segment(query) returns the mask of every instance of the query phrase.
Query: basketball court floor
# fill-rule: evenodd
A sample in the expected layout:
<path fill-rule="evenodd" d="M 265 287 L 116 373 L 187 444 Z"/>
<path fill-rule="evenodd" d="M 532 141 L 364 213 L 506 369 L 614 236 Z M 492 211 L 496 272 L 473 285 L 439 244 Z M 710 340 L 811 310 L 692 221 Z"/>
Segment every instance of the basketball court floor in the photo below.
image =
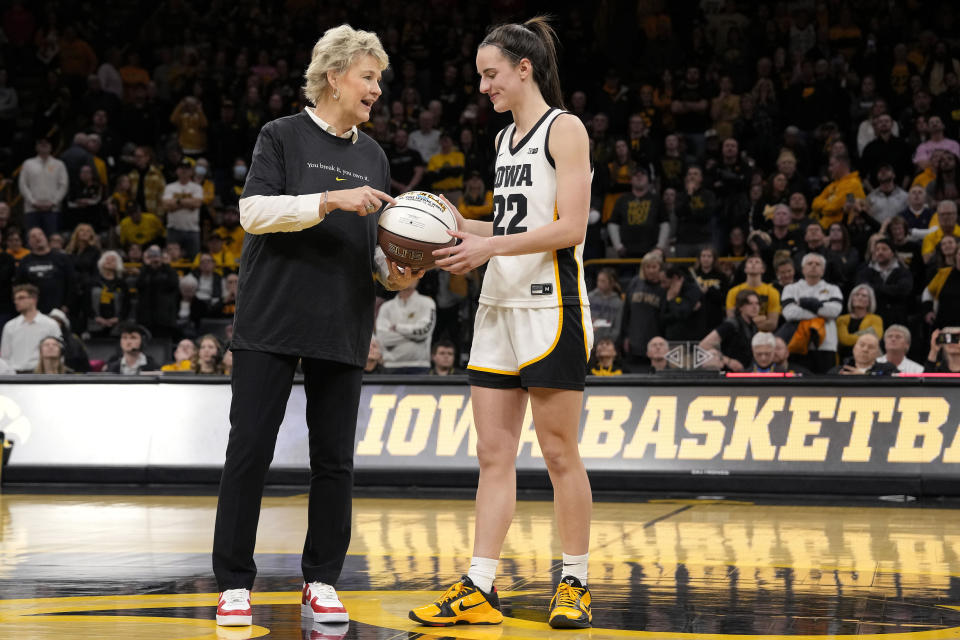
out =
<path fill-rule="evenodd" d="M 775 503 L 713 498 L 596 503 L 592 533 L 590 583 L 594 598 L 594 628 L 582 631 L 555 631 L 546 626 L 547 606 L 556 579 L 560 552 L 549 501 L 521 500 L 504 551 L 497 583 L 507 620 L 500 627 L 421 628 L 407 619 L 407 610 L 432 599 L 464 571 L 471 548 L 474 508 L 471 500 L 357 498 L 353 540 L 338 588 L 352 618 L 348 626 L 323 626 L 301 621 L 299 607 L 299 555 L 306 523 L 306 496 L 274 494 L 264 499 L 257 553 L 260 572 L 254 593 L 254 627 L 217 629 L 214 620 L 215 586 L 210 571 L 210 551 L 216 501 L 215 496 L 133 495 L 44 495 L 21 490 L 0 495 L 0 638 L 13 640 L 68 639 L 309 639 L 336 638 L 509 640 L 515 638 L 666 638 L 708 640 L 727 638 L 839 638 L 850 636 L 896 639 L 960 638 L 960 509 L 940 502 Z"/>

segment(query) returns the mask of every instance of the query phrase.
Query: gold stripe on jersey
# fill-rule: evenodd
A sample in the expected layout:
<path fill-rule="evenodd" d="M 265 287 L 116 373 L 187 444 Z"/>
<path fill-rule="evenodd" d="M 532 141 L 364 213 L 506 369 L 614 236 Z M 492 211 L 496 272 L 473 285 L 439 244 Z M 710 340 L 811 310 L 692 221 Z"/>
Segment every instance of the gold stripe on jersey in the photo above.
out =
<path fill-rule="evenodd" d="M 509 375 L 514 376 L 519 374 L 519 371 L 509 371 L 499 370 L 491 368 L 481 367 L 468 364 L 467 369 L 483 372 L 504 375 Z"/>
<path fill-rule="evenodd" d="M 562 334 L 563 322 L 563 304 L 556 307 L 559 315 L 557 330 L 554 340 L 546 352 L 539 356 L 520 365 L 520 369 L 537 362 L 548 356 L 556 347 Z M 559 266 L 556 250 L 552 254 L 552 259 L 553 263 L 558 295 L 563 295 L 559 287 L 560 283 L 559 272 Z M 556 214 L 556 204 L 555 206 L 555 216 Z"/>

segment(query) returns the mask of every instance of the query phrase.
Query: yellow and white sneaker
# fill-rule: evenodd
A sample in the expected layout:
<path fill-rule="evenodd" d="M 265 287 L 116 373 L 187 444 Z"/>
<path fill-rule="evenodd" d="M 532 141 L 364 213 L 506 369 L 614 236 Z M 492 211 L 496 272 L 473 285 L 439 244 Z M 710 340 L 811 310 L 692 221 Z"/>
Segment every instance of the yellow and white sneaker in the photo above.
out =
<path fill-rule="evenodd" d="M 572 576 L 565 576 L 560 582 L 550 604 L 549 625 L 554 628 L 589 628 L 592 622 L 591 601 L 591 594 L 588 588 L 582 585 L 578 579 Z"/>
<path fill-rule="evenodd" d="M 464 576 L 452 586 L 436 601 L 428 605 L 414 609 L 409 612 L 410 619 L 426 626 L 449 626 L 457 624 L 477 624 L 490 625 L 503 623 L 503 616 L 500 610 L 499 598 L 494 587 L 489 593 L 485 593 L 475 586 L 468 576 Z"/>

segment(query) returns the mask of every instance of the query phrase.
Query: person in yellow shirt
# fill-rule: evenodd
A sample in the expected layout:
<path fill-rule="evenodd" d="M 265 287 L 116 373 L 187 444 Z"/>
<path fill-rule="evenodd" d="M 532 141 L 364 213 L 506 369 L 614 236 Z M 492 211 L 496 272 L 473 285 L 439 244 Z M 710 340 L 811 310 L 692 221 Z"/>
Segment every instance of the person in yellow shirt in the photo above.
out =
<path fill-rule="evenodd" d="M 483 220 L 492 220 L 493 208 L 493 192 L 486 189 L 482 178 L 479 172 L 473 171 L 467 179 L 463 195 L 456 207 L 466 219 Z"/>
<path fill-rule="evenodd" d="M 453 202 L 458 201 L 463 188 L 465 160 L 464 154 L 453 146 L 452 138 L 444 132 L 439 139 L 441 151 L 430 158 L 427 167 L 427 178 L 431 183 L 432 190 L 437 193 L 442 193 Z"/>
<path fill-rule="evenodd" d="M 225 245 L 223 236 L 215 232 L 209 237 L 207 244 L 208 253 L 212 256 L 215 264 L 215 272 L 222 276 L 239 268 L 239 257 L 233 254 Z M 201 253 L 198 253 L 194 260 L 192 265 L 194 269 L 199 268 Z"/>
<path fill-rule="evenodd" d="M 136 201 L 130 201 L 128 209 L 128 215 L 121 219 L 119 226 L 119 238 L 121 246 L 125 249 L 132 244 L 147 246 L 165 237 L 166 231 L 163 222 L 155 214 L 141 211 Z"/>
<path fill-rule="evenodd" d="M 215 187 L 214 182 L 210 179 L 211 175 L 209 161 L 205 158 L 198 158 L 195 163 L 194 170 L 193 181 L 201 186 L 203 190 L 202 201 L 204 206 L 209 208 L 212 204 L 215 198 Z"/>
<path fill-rule="evenodd" d="M 170 117 L 170 122 L 178 129 L 178 143 L 184 154 L 190 156 L 195 156 L 205 152 L 207 145 L 207 132 L 208 122 L 200 102 L 195 96 L 186 96 L 178 103 Z"/>
<path fill-rule="evenodd" d="M 925 263 L 929 263 L 935 253 L 937 245 L 945 235 L 951 235 L 960 238 L 960 228 L 957 224 L 957 204 L 951 200 L 942 200 L 938 205 L 935 217 L 939 225 L 934 228 L 932 219 L 931 224 L 932 231 L 925 236 L 923 240 L 921 252 Z"/>
<path fill-rule="evenodd" d="M 240 219 L 239 210 L 236 205 L 227 205 L 222 212 L 222 225 L 214 229 L 214 233 L 220 235 L 224 240 L 225 246 L 234 256 L 239 257 L 241 255 L 245 232 L 240 223 Z"/>
<path fill-rule="evenodd" d="M 726 301 L 726 316 L 730 318 L 734 317 L 737 295 L 740 291 L 747 290 L 755 292 L 759 296 L 760 308 L 759 315 L 752 320 L 760 331 L 772 332 L 776 330 L 782 309 L 779 291 L 773 286 L 762 281 L 766 266 L 762 258 L 756 254 L 746 258 L 744 264 L 745 282 L 730 289 L 727 294 Z"/>
<path fill-rule="evenodd" d="M 853 288 L 849 295 L 847 305 L 848 313 L 841 315 L 837 318 L 838 354 L 841 360 L 851 356 L 853 347 L 861 336 L 867 333 L 873 333 L 878 339 L 882 338 L 884 330 L 882 318 L 876 314 L 876 297 L 873 288 L 867 284 L 861 284 Z"/>
<path fill-rule="evenodd" d="M 191 339 L 184 338 L 178 344 L 174 352 L 174 362 L 162 365 L 160 369 L 165 372 L 191 371 L 193 360 L 196 356 L 197 351 L 195 343 Z"/>
<path fill-rule="evenodd" d="M 825 231 L 834 223 L 843 222 L 844 214 L 850 212 L 854 209 L 856 200 L 866 197 L 858 172 L 850 170 L 850 160 L 848 155 L 841 153 L 831 155 L 829 160 L 828 169 L 832 181 L 812 202 L 812 212 Z"/>

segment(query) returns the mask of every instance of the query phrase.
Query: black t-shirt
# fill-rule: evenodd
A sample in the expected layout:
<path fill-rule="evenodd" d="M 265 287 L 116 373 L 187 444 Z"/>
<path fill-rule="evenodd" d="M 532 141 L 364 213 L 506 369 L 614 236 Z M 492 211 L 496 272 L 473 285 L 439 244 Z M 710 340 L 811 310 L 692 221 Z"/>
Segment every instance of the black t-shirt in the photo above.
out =
<path fill-rule="evenodd" d="M 362 217 L 353 212 L 333 211 L 318 225 L 298 232 L 247 233 L 242 254 L 232 348 L 326 359 L 358 366 L 365 365 L 373 328 L 374 297 L 373 254 L 376 245 L 377 215 Z M 388 192 L 390 180 L 389 166 L 385 154 L 376 142 L 361 132 L 356 143 L 330 135 L 319 128 L 305 112 L 266 123 L 258 136 L 242 197 L 310 194 L 367 185 Z"/>
<path fill-rule="evenodd" d="M 748 324 L 738 317 L 725 319 L 716 329 L 721 339 L 720 351 L 726 356 L 738 360 L 746 370 L 753 361 L 751 342 L 753 336 L 757 330 L 753 324 Z"/>
<path fill-rule="evenodd" d="M 76 291 L 76 279 L 74 267 L 70 257 L 63 253 L 51 251 L 47 254 L 39 255 L 32 253 L 25 256 L 21 259 L 18 269 L 17 278 L 18 283 L 29 283 L 34 285 L 39 289 L 38 309 L 43 313 L 48 313 L 54 308 L 59 308 L 65 306 L 72 307 L 73 297 Z"/>
<path fill-rule="evenodd" d="M 630 192 L 619 197 L 614 205 L 609 222 L 619 225 L 620 237 L 629 258 L 642 257 L 656 246 L 659 236 L 660 224 L 669 221 L 666 213 L 660 202 L 659 198 L 649 192 L 640 198 Z"/>
<path fill-rule="evenodd" d="M 389 155 L 389 161 L 390 173 L 393 179 L 405 184 L 409 184 L 413 177 L 416 167 L 421 166 L 425 166 L 425 163 L 417 151 L 408 147 L 402 151 L 393 149 Z"/>

